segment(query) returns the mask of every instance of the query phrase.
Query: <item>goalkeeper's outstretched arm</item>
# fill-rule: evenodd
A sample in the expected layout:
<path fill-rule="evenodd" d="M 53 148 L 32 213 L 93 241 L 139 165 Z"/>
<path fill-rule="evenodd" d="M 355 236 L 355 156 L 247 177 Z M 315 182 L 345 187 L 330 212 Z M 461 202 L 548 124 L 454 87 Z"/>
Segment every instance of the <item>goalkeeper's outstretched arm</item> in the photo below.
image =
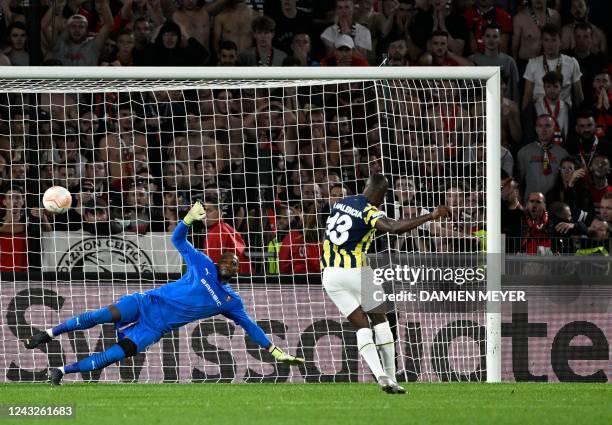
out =
<path fill-rule="evenodd" d="M 304 363 L 304 359 L 287 354 L 273 344 L 253 319 L 248 315 L 244 309 L 235 309 L 225 313 L 224 316 L 230 319 L 243 328 L 248 336 L 262 347 L 268 350 L 277 361 L 293 365 L 299 365 Z"/>
<path fill-rule="evenodd" d="M 446 206 L 438 206 L 433 213 L 426 214 L 413 219 L 393 220 L 383 217 L 376 221 L 375 227 L 381 231 L 393 234 L 402 234 L 411 230 L 429 221 L 436 220 L 440 218 L 444 218 L 450 215 L 450 209 Z"/>
<path fill-rule="evenodd" d="M 198 200 L 192 207 L 182 221 L 178 224 L 173 233 L 171 238 L 172 242 L 181 255 L 182 255 L 186 262 L 194 255 L 199 253 L 193 246 L 192 244 L 187 241 L 187 235 L 189 227 L 193 222 L 202 220 L 206 215 L 203 207 Z"/>

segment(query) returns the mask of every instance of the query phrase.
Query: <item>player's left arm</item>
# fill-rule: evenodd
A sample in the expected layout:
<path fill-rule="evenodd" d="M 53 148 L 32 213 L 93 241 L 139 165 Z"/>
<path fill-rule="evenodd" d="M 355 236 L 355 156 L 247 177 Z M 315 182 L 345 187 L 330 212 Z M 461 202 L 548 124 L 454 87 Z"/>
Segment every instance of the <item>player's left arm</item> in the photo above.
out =
<path fill-rule="evenodd" d="M 268 350 L 277 361 L 293 365 L 299 365 L 304 363 L 304 359 L 287 354 L 273 344 L 262 329 L 257 324 L 246 312 L 243 308 L 238 308 L 223 313 L 224 316 L 230 319 L 243 328 L 247 335 L 254 341 L 262 347 Z"/>
<path fill-rule="evenodd" d="M 438 206 L 433 213 L 425 214 L 413 219 L 392 220 L 383 215 L 382 215 L 372 223 L 373 227 L 383 232 L 387 232 L 393 234 L 403 234 L 429 221 L 436 220 L 440 218 L 444 218 L 450 215 L 450 209 L 446 206 Z"/>
<path fill-rule="evenodd" d="M 196 202 L 181 222 L 179 222 L 172 235 L 171 241 L 188 264 L 192 262 L 190 261 L 199 253 L 187 239 L 187 235 L 189 228 L 193 222 L 202 220 L 206 215 L 203 207 L 200 202 Z"/>

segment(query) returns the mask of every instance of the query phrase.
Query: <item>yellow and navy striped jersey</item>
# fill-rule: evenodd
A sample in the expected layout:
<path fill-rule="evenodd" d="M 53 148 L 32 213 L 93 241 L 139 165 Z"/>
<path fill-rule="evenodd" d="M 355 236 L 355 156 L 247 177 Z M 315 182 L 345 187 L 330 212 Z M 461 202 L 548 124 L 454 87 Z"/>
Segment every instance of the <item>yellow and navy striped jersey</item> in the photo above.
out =
<path fill-rule="evenodd" d="M 370 203 L 364 195 L 356 195 L 339 200 L 332 207 L 326 225 L 326 235 L 323 245 L 323 252 L 321 260 L 321 270 L 327 267 L 358 268 L 366 265 L 366 255 L 376 230 L 375 223 L 385 214 Z"/>

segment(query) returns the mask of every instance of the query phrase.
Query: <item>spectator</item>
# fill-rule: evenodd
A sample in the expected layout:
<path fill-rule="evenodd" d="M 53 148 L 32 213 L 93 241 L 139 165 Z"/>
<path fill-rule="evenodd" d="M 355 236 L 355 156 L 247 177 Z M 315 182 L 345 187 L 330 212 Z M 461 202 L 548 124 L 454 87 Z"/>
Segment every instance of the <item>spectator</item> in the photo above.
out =
<path fill-rule="evenodd" d="M 208 51 L 210 51 L 210 44 L 211 24 L 209 14 L 205 7 L 201 6 L 201 2 L 194 0 L 184 0 L 177 4 L 177 8 L 171 19 L 184 29 L 187 38 L 193 38 Z"/>
<path fill-rule="evenodd" d="M 139 18 L 134 21 L 133 27 L 133 31 L 135 44 L 135 49 L 141 51 L 152 41 L 151 37 L 152 31 L 152 27 L 151 22 L 144 18 Z"/>
<path fill-rule="evenodd" d="M 501 104 L 501 145 L 515 153 L 517 152 L 519 143 L 522 141 L 523 133 L 518 103 L 502 95 Z M 502 78 L 501 89 L 502 93 L 507 93 L 508 76 L 502 73 Z M 511 175 L 514 173 L 508 173 Z"/>
<path fill-rule="evenodd" d="M 119 184 L 124 177 L 129 176 L 133 176 L 137 171 L 133 168 L 141 164 L 135 161 L 136 156 L 143 157 L 146 161 L 147 144 L 147 140 L 146 136 L 142 130 L 143 121 L 136 116 L 135 112 L 137 105 L 128 102 L 119 104 L 118 115 L 114 120 L 116 124 L 98 141 L 95 160 L 108 163 L 108 169 L 112 184 Z"/>
<path fill-rule="evenodd" d="M 311 57 L 311 41 L 309 33 L 296 31 L 296 32 L 293 36 L 290 48 L 292 56 L 298 66 L 318 66 L 321 64 Z"/>
<path fill-rule="evenodd" d="M 297 9 L 297 0 L 280 0 L 280 8 L 272 10 L 268 15 L 276 22 L 276 27 L 273 41 L 273 45 L 288 55 L 292 54 L 292 43 L 296 34 L 308 34 L 309 29 L 312 24 L 312 18 L 311 14 L 303 9 Z"/>
<path fill-rule="evenodd" d="M 576 136 L 568 147 L 569 151 L 574 155 L 576 155 L 585 169 L 588 169 L 593 158 L 597 154 L 612 158 L 612 145 L 610 141 L 604 137 L 601 138 L 596 135 L 597 130 L 593 113 L 588 110 L 583 110 L 577 115 L 575 129 Z"/>
<path fill-rule="evenodd" d="M 588 235 L 587 227 L 582 222 L 572 222 L 572 213 L 568 205 L 559 201 L 550 203 L 549 214 L 549 222 L 547 231 L 551 235 L 552 239 L 551 249 L 554 254 L 570 254 L 575 253 L 574 238 Z"/>
<path fill-rule="evenodd" d="M 601 198 L 600 209 L 600 214 L 603 219 L 608 223 L 609 228 L 612 228 L 612 192 L 608 192 Z"/>
<path fill-rule="evenodd" d="M 589 165 L 589 178 L 584 184 L 577 188 L 577 191 L 582 192 L 577 194 L 578 201 L 583 200 L 579 207 L 591 213 L 600 214 L 600 204 L 602 199 L 605 194 L 612 191 L 612 185 L 610 185 L 607 177 L 610 172 L 610 158 L 600 155 L 595 155 Z"/>
<path fill-rule="evenodd" d="M 486 30 L 489 26 L 498 28 L 499 40 L 499 50 L 504 53 L 509 53 L 509 43 L 512 30 L 512 20 L 509 14 L 500 7 L 495 6 L 495 0 L 478 0 L 477 4 L 465 10 L 464 16 L 470 35 L 470 51 L 474 53 L 486 53 Z"/>
<path fill-rule="evenodd" d="M 409 66 L 408 47 L 405 38 L 390 38 L 387 48 L 387 60 L 386 65 L 391 66 Z"/>
<path fill-rule="evenodd" d="M 94 66 L 98 65 L 98 60 L 101 51 L 112 28 L 112 17 L 108 1 L 110 0 L 101 0 L 102 17 L 104 25 L 100 29 L 94 38 L 89 38 L 87 33 L 88 21 L 86 17 L 82 15 L 74 15 L 66 21 L 67 32 L 66 36 L 61 36 L 62 25 L 52 25 L 54 11 L 54 7 L 49 8 L 42 21 L 42 30 L 46 37 L 51 50 L 47 58 L 60 60 L 64 66 Z M 59 15 L 56 10 L 55 15 Z"/>
<path fill-rule="evenodd" d="M 71 127 L 66 127 L 64 136 L 59 135 L 53 138 L 54 149 L 51 152 L 52 158 L 46 158 L 56 164 L 69 164 L 74 166 L 76 172 L 75 177 L 80 178 L 85 175 L 85 165 L 88 161 L 81 153 L 79 147 L 79 138 L 78 131 Z"/>
<path fill-rule="evenodd" d="M 116 32 L 125 27 L 132 27 L 140 20 L 144 20 L 151 23 L 157 28 L 163 24 L 165 20 L 161 5 L 161 1 L 151 0 L 126 0 L 118 14 L 115 17 L 113 23 L 113 32 Z"/>
<path fill-rule="evenodd" d="M 93 198 L 83 203 L 82 208 L 82 217 L 83 223 L 82 227 L 83 231 L 87 232 L 93 235 L 105 236 L 113 234 L 119 233 L 123 230 L 120 224 L 115 221 L 110 221 L 110 214 L 106 202 L 100 198 Z"/>
<path fill-rule="evenodd" d="M 607 242 L 610 236 L 610 227 L 606 221 L 601 218 L 602 217 L 596 216 L 591 222 L 588 228 L 588 236 L 596 242 Z"/>
<path fill-rule="evenodd" d="M 24 109 L 22 106 L 14 106 L 9 108 L 9 125 L 7 134 L 0 134 L 0 153 L 4 154 L 6 159 L 12 162 L 24 162 L 25 156 L 26 136 L 30 121 L 30 116 Z"/>
<path fill-rule="evenodd" d="M 436 31 L 432 34 L 429 46 L 429 51 L 423 54 L 419 60 L 419 65 L 430 66 L 469 66 L 474 64 L 467 59 L 450 51 L 448 45 L 449 37 L 448 33 L 441 31 Z"/>
<path fill-rule="evenodd" d="M 416 61 L 423 51 L 416 45 L 410 35 L 410 27 L 413 21 L 413 16 L 415 12 L 415 5 L 413 1 L 409 0 L 385 0 L 383 3 L 383 15 L 386 20 L 383 34 L 388 34 L 384 37 L 384 41 L 389 45 L 395 40 L 405 40 L 409 57 L 411 61 Z M 385 6 L 390 5 L 390 7 Z"/>
<path fill-rule="evenodd" d="M 135 40 L 133 32 L 128 29 L 123 29 L 116 35 L 116 50 L 114 53 L 113 57 L 109 58 L 109 62 L 102 62 L 101 65 L 106 66 L 133 66 L 134 64 L 133 52 L 135 47 Z"/>
<path fill-rule="evenodd" d="M 0 271 L 21 272 L 27 271 L 28 267 L 28 248 L 26 236 L 26 224 L 25 195 L 23 187 L 16 185 L 7 184 L 2 188 L 0 198 Z"/>
<path fill-rule="evenodd" d="M 182 216 L 187 212 L 185 208 L 189 203 L 184 192 L 175 190 L 163 191 L 163 221 L 152 223 L 152 232 L 173 232 Z"/>
<path fill-rule="evenodd" d="M 369 66 L 368 62 L 359 53 L 355 51 L 353 40 L 350 36 L 344 34 L 340 34 L 334 44 L 335 48 L 334 52 L 330 55 L 321 60 L 321 66 Z"/>
<path fill-rule="evenodd" d="M 25 192 L 22 186 L 11 184 L 5 186 L 2 192 L 2 222 L 0 226 L 0 233 L 9 234 L 20 234 L 25 232 L 26 228 Z"/>
<path fill-rule="evenodd" d="M 558 28 L 553 25 L 545 25 L 542 29 L 542 47 L 543 55 L 538 56 L 529 60 L 524 74 L 525 82 L 522 105 L 524 110 L 527 107 L 530 101 L 543 97 L 544 93 L 542 77 L 552 70 L 559 72 L 562 76 L 561 99 L 567 102 L 571 105 L 580 105 L 583 100 L 583 93 L 580 79 L 582 75 L 580 71 L 579 65 L 576 59 L 560 53 L 560 37 Z"/>
<path fill-rule="evenodd" d="M 218 205 L 207 200 L 205 204 L 206 217 L 204 221 L 206 229 L 206 237 L 203 248 L 204 252 L 216 263 L 224 252 L 234 252 L 238 257 L 240 261 L 239 273 L 251 274 L 251 266 L 249 260 L 246 256 L 246 245 L 241 235 L 231 226 L 222 219 Z"/>
<path fill-rule="evenodd" d="M 513 19 L 512 54 L 513 58 L 517 61 L 519 72 L 523 73 L 528 61 L 536 57 L 541 53 L 542 47 L 542 30 L 544 26 L 551 25 L 558 27 L 561 25 L 561 18 L 558 12 L 551 8 L 547 8 L 547 0 L 531 0 L 526 7 L 516 14 Z"/>
<path fill-rule="evenodd" d="M 266 16 L 260 16 L 252 21 L 252 32 L 255 42 L 255 46 L 240 52 L 239 57 L 239 63 L 244 66 L 281 66 L 287 55 L 286 53 L 273 47 L 272 42 L 275 32 L 276 24 L 272 19 Z"/>
<path fill-rule="evenodd" d="M 66 187 L 70 192 L 78 191 L 80 187 L 80 178 L 77 174 L 77 166 L 74 164 L 63 164 L 54 164 L 54 184 L 60 186 Z"/>
<path fill-rule="evenodd" d="M 142 58 L 137 58 L 136 66 L 196 66 L 205 64 L 209 58 L 208 50 L 193 37 L 185 38 L 178 24 L 169 20 L 162 25 L 156 38 L 154 43 L 148 45 L 143 53 Z M 185 47 L 183 47 L 183 39 L 185 42 Z"/>
<path fill-rule="evenodd" d="M 560 171 L 560 161 L 568 155 L 567 151 L 561 147 L 553 143 L 554 131 L 554 121 L 550 115 L 541 115 L 536 122 L 536 130 L 537 140 L 523 147 L 518 153 L 518 167 L 521 180 L 521 184 L 525 189 L 526 194 L 537 192 L 544 194 L 548 194 L 554 187 Z"/>
<path fill-rule="evenodd" d="M 307 215 L 312 216 L 310 224 L 304 219 L 303 230 L 294 229 L 289 231 L 282 241 L 279 253 L 279 270 L 281 274 L 287 274 L 291 275 L 313 273 L 320 273 L 321 246 L 316 236 L 309 239 L 305 236 L 308 231 L 313 231 L 316 233 L 319 228 L 313 220 L 316 220 L 316 213 L 309 209 L 303 216 Z"/>
<path fill-rule="evenodd" d="M 592 86 L 595 73 L 599 71 L 606 63 L 606 59 L 603 54 L 594 52 L 593 35 L 593 31 L 591 25 L 583 22 L 577 23 L 574 27 L 574 35 L 575 43 L 573 49 L 568 51 L 568 55 L 575 57 L 579 64 L 582 74 L 582 83 L 584 90 L 584 98 L 589 102 L 593 97 Z"/>
<path fill-rule="evenodd" d="M 128 190 L 124 191 L 124 219 L 130 221 L 129 225 L 125 228 L 126 231 L 133 232 L 140 234 L 145 234 L 152 230 L 151 224 L 155 222 L 159 222 L 163 221 L 163 212 L 160 207 L 155 205 L 153 198 L 154 193 L 149 190 L 146 180 L 142 178 L 130 179 Z"/>
<path fill-rule="evenodd" d="M 10 60 L 12 66 L 29 66 L 29 54 L 27 51 L 27 28 L 24 23 L 18 21 L 10 24 L 7 31 L 9 38 L 9 48 L 4 52 Z"/>
<path fill-rule="evenodd" d="M 525 213 L 523 220 L 523 231 L 521 235 L 521 251 L 530 254 L 541 254 L 549 252 L 552 246 L 549 230 L 549 215 L 546 209 L 546 205 L 545 196 L 540 192 L 530 192 L 527 197 Z"/>
<path fill-rule="evenodd" d="M 548 198 L 550 202 L 557 201 L 569 204 L 575 218 L 579 217 L 578 207 L 576 205 L 576 184 L 587 175 L 587 170 L 578 167 L 573 157 L 566 157 L 560 161 L 560 174 L 554 189 L 550 193 Z"/>
<path fill-rule="evenodd" d="M 372 43 L 371 34 L 369 30 L 361 24 L 354 22 L 353 16 L 354 12 L 354 5 L 352 0 L 337 0 L 335 11 L 335 24 L 326 28 L 321 35 L 321 39 L 326 47 L 327 55 L 333 55 L 337 47 L 338 38 L 346 39 L 340 36 L 345 35 L 351 38 L 353 42 L 353 46 L 363 57 L 367 57 L 368 52 L 372 50 Z M 346 44 L 346 40 L 341 43 Z"/>
<path fill-rule="evenodd" d="M 500 27 L 490 24 L 482 29 L 482 48 L 468 58 L 477 66 L 499 66 L 503 75 L 507 77 L 506 89 L 503 93 L 504 96 L 514 101 L 519 101 L 520 99 L 518 90 L 519 76 L 516 64 L 512 57 L 500 51 L 500 46 L 502 33 Z"/>
<path fill-rule="evenodd" d="M 340 183 L 336 183 L 331 186 L 329 193 L 329 200 L 328 205 L 330 210 L 336 202 L 346 197 L 350 196 L 351 192 L 344 184 Z"/>
<path fill-rule="evenodd" d="M 597 133 L 601 136 L 607 135 L 608 139 L 612 134 L 612 110 L 610 106 L 612 103 L 612 86 L 608 70 L 604 68 L 599 70 L 594 74 L 593 85 L 593 102 L 594 116 L 598 129 Z"/>
<path fill-rule="evenodd" d="M 281 242 L 288 233 L 290 228 L 294 228 L 298 225 L 295 220 L 299 215 L 285 204 L 277 203 L 276 214 L 272 232 L 273 235 L 266 247 L 266 270 L 267 274 L 275 275 L 279 274 L 279 254 L 281 247 Z"/>
<path fill-rule="evenodd" d="M 433 38 L 434 34 L 443 32 L 447 34 L 447 39 L 448 51 L 460 58 L 464 53 L 469 34 L 464 17 L 453 11 L 449 4 L 448 0 L 432 0 L 430 8 L 426 10 L 420 9 L 414 16 L 410 31 L 411 37 L 419 48 L 423 51 L 432 49 L 427 45 Z"/>
<path fill-rule="evenodd" d="M 101 132 L 100 129 L 98 116 L 91 110 L 82 110 L 79 114 L 78 127 L 79 145 L 83 154 L 89 161 L 93 161 L 96 143 L 95 140 Z"/>
<path fill-rule="evenodd" d="M 571 50 L 576 48 L 578 42 L 576 28 L 581 26 L 583 31 L 590 27 L 590 34 L 592 41 L 591 53 L 596 54 L 605 53 L 607 50 L 606 36 L 603 31 L 588 21 L 589 9 L 587 0 L 570 0 L 570 14 L 573 22 L 569 23 L 562 27 L 561 33 L 562 47 L 563 50 Z"/>
<path fill-rule="evenodd" d="M 224 2 L 223 7 L 214 18 L 212 42 L 216 52 L 217 57 L 220 57 L 219 45 L 222 40 L 226 40 L 233 41 L 238 48 L 238 52 L 244 51 L 250 48 L 253 44 L 253 38 L 251 30 L 253 20 L 259 15 L 242 0 L 228 0 Z"/>
<path fill-rule="evenodd" d="M 550 115 L 554 123 L 554 143 L 562 146 L 566 146 L 570 119 L 570 113 L 571 107 L 567 102 L 560 99 L 562 77 L 557 71 L 551 71 L 543 76 L 544 96 L 535 100 L 535 116 L 538 117 L 545 114 Z"/>
<path fill-rule="evenodd" d="M 380 45 L 383 40 L 389 33 L 392 21 L 391 19 L 387 20 L 383 14 L 375 10 L 373 6 L 374 0 L 355 0 L 354 13 L 353 18 L 355 22 L 361 24 L 370 31 L 371 41 L 372 47 L 369 51 L 366 57 L 371 64 L 374 64 L 378 62 L 377 55 L 380 49 Z"/>
<path fill-rule="evenodd" d="M 236 44 L 230 40 L 221 40 L 219 48 L 219 56 L 217 66 L 238 66 L 239 62 L 238 52 Z"/>

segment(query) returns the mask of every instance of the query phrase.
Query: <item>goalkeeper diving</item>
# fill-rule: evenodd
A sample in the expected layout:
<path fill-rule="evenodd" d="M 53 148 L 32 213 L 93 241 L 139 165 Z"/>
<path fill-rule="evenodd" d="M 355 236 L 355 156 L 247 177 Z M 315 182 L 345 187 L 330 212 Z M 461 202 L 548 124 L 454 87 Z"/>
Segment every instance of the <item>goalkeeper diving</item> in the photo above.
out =
<path fill-rule="evenodd" d="M 183 325 L 220 314 L 240 325 L 251 339 L 270 352 L 277 361 L 293 365 L 303 364 L 305 360 L 285 353 L 273 344 L 263 331 L 246 312 L 241 298 L 227 283 L 236 275 L 239 268 L 239 258 L 233 253 L 225 251 L 216 265 L 208 256 L 197 250 L 186 240 L 190 224 L 205 218 L 205 211 L 200 202 L 196 202 L 173 232 L 172 241 L 187 265 L 187 272 L 178 280 L 146 292 L 126 295 L 110 306 L 83 313 L 45 331 L 34 334 L 25 344 L 26 348 L 33 349 L 66 332 L 87 329 L 99 324 L 114 323 L 117 332 L 118 342 L 105 351 L 93 354 L 78 362 L 49 370 L 49 381 L 58 386 L 65 374 L 90 371 L 104 368 L 114 363 L 142 352 L 161 339 L 164 334 Z"/>
<path fill-rule="evenodd" d="M 381 389 L 388 393 L 403 394 L 407 391 L 396 382 L 395 343 L 391 329 L 384 310 L 385 303 L 374 298 L 362 300 L 362 293 L 368 295 L 375 293 L 373 269 L 367 265 L 366 255 L 376 231 L 398 234 L 407 232 L 429 221 L 447 217 L 451 211 L 445 206 L 438 206 L 434 212 L 412 219 L 390 220 L 378 208 L 384 201 L 388 188 L 388 181 L 382 174 L 374 174 L 368 180 L 363 194 L 347 197 L 339 200 L 332 206 L 326 225 L 326 234 L 321 261 L 323 285 L 327 293 L 343 315 L 348 319 L 356 330 L 358 350 L 376 378 Z"/>

